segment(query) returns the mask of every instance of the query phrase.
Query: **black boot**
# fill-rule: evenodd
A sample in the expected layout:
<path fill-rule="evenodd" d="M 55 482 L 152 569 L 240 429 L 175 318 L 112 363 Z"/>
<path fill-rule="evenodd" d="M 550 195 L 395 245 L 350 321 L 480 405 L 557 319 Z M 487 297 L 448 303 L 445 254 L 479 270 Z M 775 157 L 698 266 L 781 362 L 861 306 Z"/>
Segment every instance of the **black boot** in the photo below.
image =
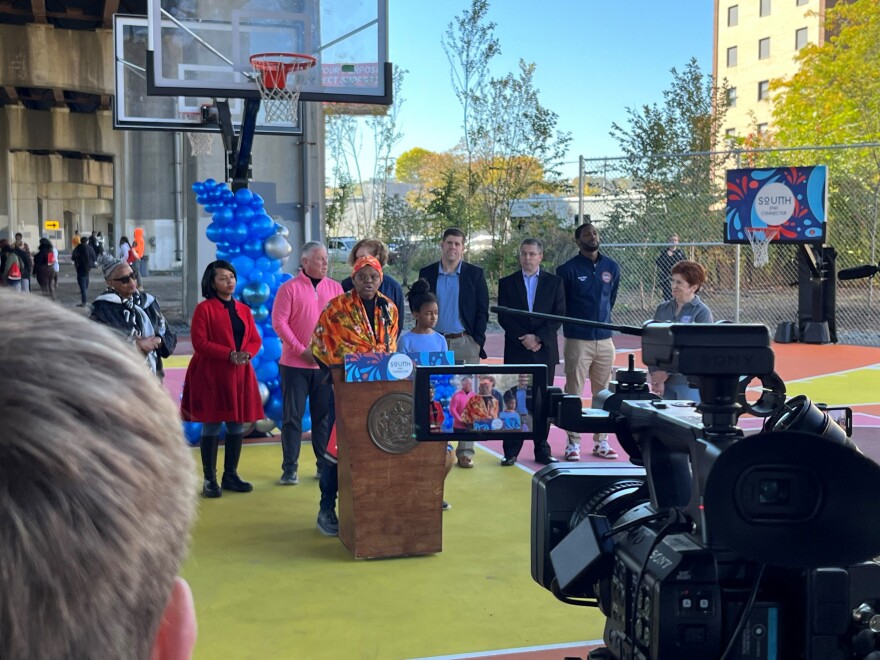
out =
<path fill-rule="evenodd" d="M 243 435 L 228 435 L 227 433 L 225 443 L 224 471 L 221 483 L 222 489 L 238 492 L 249 492 L 253 490 L 252 484 L 244 481 L 237 475 L 237 469 L 241 452 Z"/>
<path fill-rule="evenodd" d="M 200 446 L 204 477 L 203 496 L 207 498 L 218 498 L 222 496 L 221 488 L 216 479 L 216 469 L 218 449 L 218 440 L 217 436 L 202 436 L 200 440 Z"/>

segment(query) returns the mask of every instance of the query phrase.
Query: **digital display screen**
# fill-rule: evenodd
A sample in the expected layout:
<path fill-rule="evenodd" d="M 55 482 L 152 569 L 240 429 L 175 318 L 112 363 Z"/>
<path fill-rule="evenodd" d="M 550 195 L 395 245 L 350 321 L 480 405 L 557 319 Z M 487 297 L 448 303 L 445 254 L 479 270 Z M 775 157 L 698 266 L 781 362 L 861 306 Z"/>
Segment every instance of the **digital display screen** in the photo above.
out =
<path fill-rule="evenodd" d="M 518 439 L 544 438 L 548 434 L 546 391 L 547 371 L 544 365 L 458 365 L 448 366 L 416 367 L 414 402 L 414 431 L 417 440 L 428 441 L 504 439 L 514 436 Z"/>

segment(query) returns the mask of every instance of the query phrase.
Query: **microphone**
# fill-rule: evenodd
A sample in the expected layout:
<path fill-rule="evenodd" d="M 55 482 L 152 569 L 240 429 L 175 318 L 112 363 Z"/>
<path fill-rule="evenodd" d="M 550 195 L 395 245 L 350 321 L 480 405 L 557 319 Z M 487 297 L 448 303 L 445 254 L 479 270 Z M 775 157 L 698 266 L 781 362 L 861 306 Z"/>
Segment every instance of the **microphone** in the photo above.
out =
<path fill-rule="evenodd" d="M 377 300 L 376 303 L 381 312 L 385 329 L 385 338 L 386 352 L 390 352 L 390 344 L 389 337 L 391 322 L 391 317 L 387 299 L 377 296 Z"/>
<path fill-rule="evenodd" d="M 852 280 L 870 277 L 880 272 L 880 267 L 869 265 L 860 266 L 844 269 L 838 272 L 837 276 L 839 280 Z"/>

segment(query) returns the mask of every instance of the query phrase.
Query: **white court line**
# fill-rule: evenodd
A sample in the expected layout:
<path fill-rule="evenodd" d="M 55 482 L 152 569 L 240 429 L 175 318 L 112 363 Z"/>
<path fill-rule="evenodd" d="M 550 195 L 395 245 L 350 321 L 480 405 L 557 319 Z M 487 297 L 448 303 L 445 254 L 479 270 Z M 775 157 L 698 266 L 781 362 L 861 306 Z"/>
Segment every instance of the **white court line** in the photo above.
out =
<path fill-rule="evenodd" d="M 414 658 L 409 660 L 462 660 L 476 658 L 491 657 L 512 654 L 555 650 L 559 649 L 580 648 L 587 646 L 604 646 L 604 641 L 600 639 L 580 642 L 550 645 L 527 647 L 470 653 L 438 656 L 427 656 L 419 658 Z"/>

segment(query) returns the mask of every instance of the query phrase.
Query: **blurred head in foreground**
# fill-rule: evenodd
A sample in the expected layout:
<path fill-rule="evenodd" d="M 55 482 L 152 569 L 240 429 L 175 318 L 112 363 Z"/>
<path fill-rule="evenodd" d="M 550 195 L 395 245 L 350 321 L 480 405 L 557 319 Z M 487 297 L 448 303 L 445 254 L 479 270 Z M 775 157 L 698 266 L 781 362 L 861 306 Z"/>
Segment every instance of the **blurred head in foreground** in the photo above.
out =
<path fill-rule="evenodd" d="M 0 290 L 0 363 L 6 376 L 0 379 L 0 408 L 4 416 L 0 438 L 0 659 L 17 660 L 28 658 L 190 658 L 197 633 L 191 594 L 178 572 L 186 552 L 196 490 L 192 458 L 183 438 L 178 411 L 155 377 L 143 369 L 142 358 L 107 329 L 50 302 L 33 298 L 22 308 L 19 295 Z"/>

